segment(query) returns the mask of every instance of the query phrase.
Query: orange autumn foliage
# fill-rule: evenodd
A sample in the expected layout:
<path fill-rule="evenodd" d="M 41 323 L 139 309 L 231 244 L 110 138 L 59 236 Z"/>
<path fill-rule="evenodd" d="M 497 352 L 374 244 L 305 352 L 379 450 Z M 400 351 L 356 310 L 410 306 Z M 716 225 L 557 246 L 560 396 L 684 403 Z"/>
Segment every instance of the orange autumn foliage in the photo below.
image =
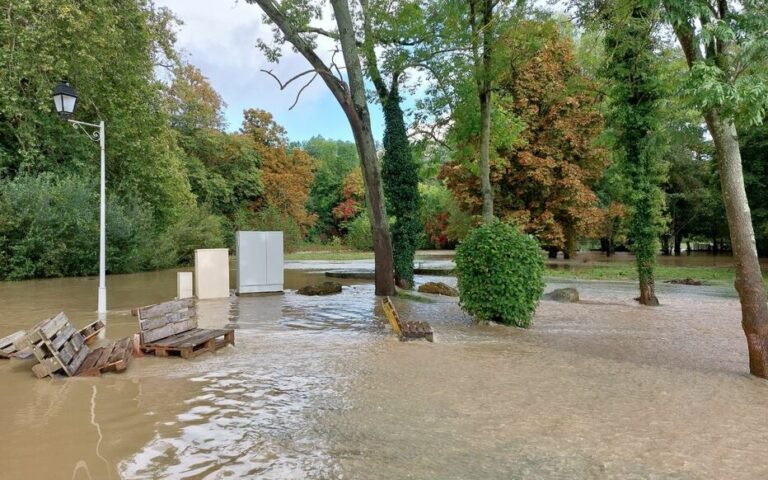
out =
<path fill-rule="evenodd" d="M 514 144 L 496 152 L 498 160 L 491 166 L 491 181 L 495 191 L 495 215 L 505 220 L 514 220 L 527 232 L 536 235 L 543 245 L 565 249 L 581 236 L 595 236 L 605 222 L 606 212 L 600 207 L 594 190 L 609 163 L 608 151 L 595 143 L 603 131 L 603 118 L 597 108 L 598 100 L 595 84 L 581 72 L 575 60 L 571 39 L 561 37 L 556 25 L 549 23 L 526 22 L 523 26 L 502 38 L 512 57 L 498 80 L 499 92 L 496 103 L 498 109 L 516 117 L 526 126 Z M 463 208 L 473 213 L 479 213 L 482 205 L 479 180 L 466 163 L 455 161 L 444 166 L 441 176 Z"/>
<path fill-rule="evenodd" d="M 334 217 L 341 221 L 350 220 L 363 210 L 365 197 L 362 171 L 360 167 L 356 167 L 345 177 L 342 190 L 343 201 L 336 206 L 333 211 Z"/>
<path fill-rule="evenodd" d="M 314 177 L 312 157 L 300 148 L 289 148 L 285 129 L 276 123 L 270 113 L 257 109 L 249 109 L 244 112 L 244 121 L 240 132 L 253 138 L 257 143 L 261 159 L 261 179 L 264 187 L 263 202 L 259 207 L 268 206 L 276 208 L 284 215 L 294 219 L 304 231 L 315 223 L 316 216 L 307 212 L 306 207 Z"/>

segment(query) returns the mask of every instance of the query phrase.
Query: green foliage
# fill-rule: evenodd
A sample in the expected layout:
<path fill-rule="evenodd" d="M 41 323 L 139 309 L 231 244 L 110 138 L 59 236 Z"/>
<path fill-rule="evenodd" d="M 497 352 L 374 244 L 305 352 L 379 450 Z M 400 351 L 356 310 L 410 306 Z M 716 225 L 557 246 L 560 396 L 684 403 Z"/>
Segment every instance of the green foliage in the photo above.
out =
<path fill-rule="evenodd" d="M 150 263 L 151 268 L 168 268 L 180 265 L 188 265 L 192 263 L 195 249 L 208 248 L 221 248 L 225 246 L 224 236 L 222 230 L 222 217 L 211 214 L 206 208 L 193 207 L 184 211 L 156 240 L 157 246 Z"/>
<path fill-rule="evenodd" d="M 690 42 L 689 52 L 696 56 L 689 58 L 691 67 L 683 93 L 702 111 L 718 111 L 721 116 L 737 120 L 744 125 L 760 124 L 768 111 L 768 69 L 766 63 L 768 56 L 768 4 L 763 0 L 748 0 L 740 2 L 723 0 L 718 2 L 695 0 L 664 0 L 666 18 L 680 36 L 687 37 L 686 42 Z M 700 28 L 692 29 L 691 24 L 701 24 Z"/>
<path fill-rule="evenodd" d="M 339 233 L 340 226 L 338 221 L 333 214 L 333 210 L 343 199 L 343 188 L 344 180 L 347 176 L 359 163 L 356 147 L 353 142 L 330 140 L 317 136 L 299 145 L 314 159 L 315 178 L 309 196 L 307 207 L 308 211 L 317 216 L 317 220 L 311 232 L 312 235 L 324 239 Z"/>
<path fill-rule="evenodd" d="M 64 176 L 57 179 L 48 173 L 38 176 L 21 176 L 11 181 L 0 182 L 0 277 L 17 280 L 27 278 L 89 275 L 98 272 L 98 248 L 99 236 L 97 187 L 95 183 L 75 176 Z M 150 267 L 157 255 L 153 220 L 146 206 L 115 196 L 108 198 L 107 236 L 109 240 L 107 254 L 107 270 L 111 273 L 121 273 Z"/>
<path fill-rule="evenodd" d="M 740 133 L 741 149 L 744 171 L 745 186 L 748 195 L 758 250 L 763 255 L 768 254 L 768 121 L 760 125 L 743 129 Z"/>
<path fill-rule="evenodd" d="M 51 91 L 57 80 L 68 79 L 78 92 L 77 119 L 92 122 L 102 118 L 106 122 L 107 178 L 111 191 L 137 198 L 152 209 L 154 215 L 168 219 L 193 201 L 164 108 L 161 85 L 155 78 L 155 65 L 173 55 L 173 18 L 166 9 L 156 8 L 146 0 L 131 2 L 56 0 L 40 0 L 32 2 L 12 2 L 0 24 L 0 177 L 12 178 L 20 174 L 53 173 L 91 175 L 98 169 L 98 151 L 90 139 L 61 120 L 52 110 Z"/>
<path fill-rule="evenodd" d="M 283 214 L 277 207 L 269 206 L 257 212 L 245 210 L 241 210 L 237 212 L 234 222 L 234 230 L 278 231 L 282 231 L 284 235 L 284 248 L 286 252 L 291 252 L 296 251 L 303 241 L 304 237 L 298 224 L 292 217 Z"/>
<path fill-rule="evenodd" d="M 385 119 L 384 146 L 385 150 L 382 163 L 382 176 L 387 204 L 387 211 L 396 218 L 391 230 L 395 276 L 401 284 L 413 285 L 413 265 L 414 257 L 422 230 L 419 213 L 418 167 L 413 157 L 407 135 L 399 95 L 395 85 L 383 104 Z"/>
<path fill-rule="evenodd" d="M 457 249 L 455 258 L 461 307 L 478 321 L 491 321 L 526 328 L 531 325 L 534 313 L 545 286 L 543 279 L 545 264 L 540 244 L 533 237 L 524 234 L 515 226 L 497 221 L 474 228 Z"/>
<path fill-rule="evenodd" d="M 373 242 L 370 221 L 366 211 L 364 212 L 346 224 L 348 233 L 346 239 L 347 245 L 357 250 L 363 250 L 368 251 L 373 250 Z"/>
<path fill-rule="evenodd" d="M 421 221 L 424 226 L 424 231 L 420 243 L 420 248 L 452 248 L 468 234 L 472 226 L 472 216 L 461 210 L 448 189 L 443 184 L 419 184 L 419 190 L 421 199 L 420 206 L 420 215 Z"/>

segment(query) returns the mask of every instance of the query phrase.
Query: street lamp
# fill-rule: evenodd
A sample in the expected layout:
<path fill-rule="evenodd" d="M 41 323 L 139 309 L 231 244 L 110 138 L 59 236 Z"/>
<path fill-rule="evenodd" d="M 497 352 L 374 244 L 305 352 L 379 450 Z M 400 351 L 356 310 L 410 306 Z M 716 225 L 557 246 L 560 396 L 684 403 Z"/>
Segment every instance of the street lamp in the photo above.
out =
<path fill-rule="evenodd" d="M 105 242 L 106 238 L 105 227 L 106 212 L 105 203 L 105 126 L 103 120 L 96 124 L 77 121 L 68 117 L 74 113 L 77 102 L 77 95 L 75 89 L 66 82 L 61 80 L 54 89 L 52 94 L 56 111 L 65 119 L 74 126 L 81 129 L 91 139 L 99 142 L 100 148 L 100 235 L 99 258 L 99 280 L 97 312 L 105 314 L 107 310 L 105 276 Z M 88 128 L 97 130 L 88 131 Z"/>

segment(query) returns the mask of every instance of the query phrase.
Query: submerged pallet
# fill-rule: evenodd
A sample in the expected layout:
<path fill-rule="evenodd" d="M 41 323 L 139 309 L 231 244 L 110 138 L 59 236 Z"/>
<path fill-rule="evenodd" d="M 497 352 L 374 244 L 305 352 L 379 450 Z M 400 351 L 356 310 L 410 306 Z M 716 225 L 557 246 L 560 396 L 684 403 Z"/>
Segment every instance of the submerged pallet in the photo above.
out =
<path fill-rule="evenodd" d="M 395 334 L 402 340 L 418 339 L 423 338 L 433 343 L 433 331 L 429 323 L 422 321 L 417 321 L 409 322 L 401 320 L 389 297 L 382 298 L 382 305 L 386 316 Z"/>
<path fill-rule="evenodd" d="M 22 350 L 18 350 L 14 344 L 26 335 L 25 331 L 22 330 L 0 339 L 0 359 L 19 358 L 23 359 L 32 356 L 32 352 L 30 348 L 26 348 Z"/>
<path fill-rule="evenodd" d="M 29 330 L 15 345 L 17 349 L 31 348 L 33 354 L 39 363 L 33 367 L 33 372 L 40 378 L 47 376 L 53 376 L 56 372 L 61 372 L 68 376 L 74 376 L 85 359 L 91 352 L 85 343 L 85 339 L 72 325 L 65 314 L 61 312 L 55 316 L 40 322 Z"/>
<path fill-rule="evenodd" d="M 197 328 L 196 310 L 194 304 L 194 299 L 188 298 L 148 306 L 135 309 L 132 313 L 139 317 L 140 337 L 141 349 L 146 352 L 153 353 L 157 356 L 180 356 L 184 358 L 192 358 L 206 352 L 213 352 L 227 345 L 235 345 L 234 330 L 230 329 L 219 329 L 213 330 Z"/>
<path fill-rule="evenodd" d="M 131 336 L 92 351 L 85 359 L 76 373 L 76 376 L 97 376 L 107 372 L 122 372 L 127 368 L 133 356 L 133 340 Z"/>
<path fill-rule="evenodd" d="M 79 330 L 79 333 L 84 337 L 86 344 L 90 345 L 97 338 L 98 334 L 104 330 L 106 326 L 105 322 L 101 320 L 96 320 Z"/>
<path fill-rule="evenodd" d="M 80 332 L 85 331 L 92 337 L 104 328 L 104 323 L 99 321 L 93 323 L 79 331 L 74 328 L 63 312 L 37 324 L 16 341 L 15 348 L 29 348 L 38 362 L 31 370 L 39 379 L 61 373 L 68 376 L 96 376 L 109 371 L 119 372 L 125 370 L 133 354 L 131 336 L 103 347 L 92 350 L 86 345 L 86 337 Z"/>

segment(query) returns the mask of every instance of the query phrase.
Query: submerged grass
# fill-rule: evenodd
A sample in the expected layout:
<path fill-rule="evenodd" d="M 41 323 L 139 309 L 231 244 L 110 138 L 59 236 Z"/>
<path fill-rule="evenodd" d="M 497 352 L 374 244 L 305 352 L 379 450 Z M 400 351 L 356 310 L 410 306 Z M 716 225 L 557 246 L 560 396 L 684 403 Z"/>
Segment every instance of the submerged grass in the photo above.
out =
<path fill-rule="evenodd" d="M 410 291 L 404 290 L 397 288 L 397 297 L 407 300 L 421 303 L 432 304 L 437 303 L 436 300 L 426 297 Z"/>

